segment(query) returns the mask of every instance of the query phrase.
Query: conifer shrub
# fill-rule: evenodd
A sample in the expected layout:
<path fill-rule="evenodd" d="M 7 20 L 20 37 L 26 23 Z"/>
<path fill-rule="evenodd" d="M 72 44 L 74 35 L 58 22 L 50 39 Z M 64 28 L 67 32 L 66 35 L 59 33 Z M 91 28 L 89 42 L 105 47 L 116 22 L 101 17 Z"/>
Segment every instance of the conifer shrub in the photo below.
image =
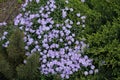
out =
<path fill-rule="evenodd" d="M 89 44 L 89 48 L 85 51 L 87 51 L 86 53 L 92 56 L 95 60 L 95 64 L 97 64 L 99 68 L 99 74 L 98 78 L 101 79 L 105 79 L 105 78 L 109 80 L 110 79 L 115 80 L 115 78 L 119 77 L 120 73 L 119 72 L 120 70 L 118 66 L 120 66 L 120 51 L 119 46 L 120 48 L 120 43 L 118 39 L 119 27 L 120 29 L 119 24 L 115 23 L 115 25 L 113 22 L 113 25 L 110 25 L 109 23 L 107 24 L 104 26 L 103 25 L 101 31 L 98 32 L 88 36 L 87 40 Z"/>
<path fill-rule="evenodd" d="M 118 0 L 101 0 L 98 4 L 97 0 L 87 0 L 86 3 L 88 5 L 89 9 L 96 13 L 94 13 L 89 15 L 86 22 L 87 25 L 85 29 L 84 35 L 86 39 L 86 41 L 89 45 L 89 47 L 87 48 L 85 53 L 89 55 L 94 58 L 95 62 L 94 62 L 99 68 L 99 72 L 97 76 L 96 74 L 96 78 L 99 80 L 119 80 L 120 70 L 119 68 L 120 64 L 120 47 L 119 49 L 120 43 L 120 25 L 119 21 L 120 21 L 119 17 L 120 13 L 119 8 L 120 10 L 120 4 L 118 4 L 120 1 Z M 93 14 L 98 13 L 99 15 L 95 15 Z M 94 15 L 94 17 L 91 16 Z M 92 79 L 94 78 L 89 78 Z M 99 18 L 97 17 L 99 16 Z"/>
<path fill-rule="evenodd" d="M 8 58 L 11 64 L 15 64 L 13 65 L 16 66 L 21 63 L 22 63 L 25 57 L 24 43 L 23 39 L 24 35 L 19 29 L 15 29 L 9 39 L 9 44 L 7 48 L 8 56 Z"/>
<path fill-rule="evenodd" d="M 26 58 L 28 59 L 24 60 L 24 64 L 20 64 L 19 67 L 18 65 L 16 69 L 18 77 L 19 80 L 40 80 L 40 75 L 38 67 L 39 68 L 38 66 L 40 65 L 39 60 L 39 55 L 35 53 L 30 56 Z"/>
<path fill-rule="evenodd" d="M 15 70 L 17 65 L 23 63 L 23 61 L 25 57 L 24 43 L 23 38 L 24 35 L 22 33 L 19 29 L 16 29 L 10 26 L 8 27 L 4 27 L 1 32 L 2 36 L 1 34 L 0 41 L 0 72 L 6 79 L 11 80 L 15 78 L 16 76 L 16 70 Z"/>
<path fill-rule="evenodd" d="M 0 55 L 0 75 L 1 73 L 0 78 L 1 79 L 3 77 L 6 79 L 12 79 L 13 75 L 13 72 L 11 71 L 13 71 L 9 63 L 1 53 Z M 3 76 L 1 76 L 2 74 Z"/>

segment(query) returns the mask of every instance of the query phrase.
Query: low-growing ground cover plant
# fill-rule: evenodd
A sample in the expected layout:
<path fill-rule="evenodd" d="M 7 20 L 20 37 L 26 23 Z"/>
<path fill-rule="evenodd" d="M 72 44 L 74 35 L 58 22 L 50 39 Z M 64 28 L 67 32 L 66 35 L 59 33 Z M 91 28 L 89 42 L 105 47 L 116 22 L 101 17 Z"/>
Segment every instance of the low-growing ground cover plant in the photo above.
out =
<path fill-rule="evenodd" d="M 29 56 L 34 53 L 37 52 L 40 54 L 40 65 L 39 69 L 41 73 L 46 75 L 51 74 L 56 74 L 60 76 L 62 79 L 67 78 L 67 79 L 75 72 L 76 72 L 84 67 L 83 72 L 84 75 L 93 74 L 94 72 L 95 67 L 92 63 L 92 59 L 89 59 L 88 56 L 83 54 L 84 53 L 84 49 L 86 46 L 86 45 L 83 40 L 79 41 L 75 38 L 75 36 L 77 34 L 73 33 L 72 29 L 73 30 L 75 30 L 71 27 L 76 26 L 85 27 L 85 24 L 84 24 L 86 16 L 80 14 L 82 13 L 78 12 L 75 13 L 74 17 L 78 18 L 77 21 L 73 21 L 71 17 L 72 17 L 70 13 L 71 12 L 75 11 L 74 10 L 72 7 L 68 7 L 64 5 L 69 4 L 69 1 L 62 1 L 61 5 L 59 0 L 57 3 L 57 1 L 51 0 L 41 2 L 38 0 L 34 1 L 30 0 L 32 1 L 25 0 L 27 1 L 22 5 L 22 10 L 23 12 L 18 15 L 14 20 L 14 24 L 16 28 L 18 26 L 20 30 L 22 30 L 24 34 L 24 39 L 25 45 L 26 55 Z M 6 34 L 7 36 L 8 32 L 4 32 L 2 38 L 1 36 L 1 41 L 6 41 L 4 44 L 2 44 L 2 47 L 9 48 L 9 46 L 10 42 L 6 40 Z M 8 52 L 8 56 L 9 54 L 13 57 L 12 53 L 16 53 L 17 50 Z M 6 25 L 4 21 L 1 25 L 5 26 Z M 56 21 L 54 17 L 54 16 L 59 18 Z M 42 2 L 42 6 L 36 6 L 38 3 L 38 5 L 41 4 Z M 87 71 L 87 69 L 89 66 L 90 71 Z M 57 14 L 53 11 L 57 10 Z M 12 48 L 12 44 L 11 43 L 10 48 Z M 59 22 L 60 18 L 62 20 Z M 14 56 L 15 61 L 17 61 Z M 81 3 L 80 1 L 79 4 Z M 55 5 L 58 4 L 60 5 Z M 17 62 L 12 62 L 15 63 Z M 85 68 L 85 72 L 84 70 Z"/>
<path fill-rule="evenodd" d="M 75 35 L 71 30 L 73 26 L 79 26 L 84 28 L 85 26 L 84 22 L 86 17 L 86 16 L 80 14 L 82 13 L 78 12 L 74 15 L 73 16 L 79 19 L 76 21 L 71 20 L 70 15 L 71 17 L 70 12 L 72 12 L 75 10 L 71 7 L 67 7 L 66 4 L 69 4 L 69 1 L 63 1 L 60 5 L 60 1 L 56 2 L 58 1 L 53 0 L 43 1 L 44 4 L 41 6 L 36 6 L 33 8 L 33 7 L 32 3 L 40 5 L 38 4 L 42 3 L 38 0 L 34 1 L 26 1 L 26 3 L 22 5 L 22 9 L 24 13 L 21 13 L 16 17 L 14 21 L 14 25 L 19 27 L 24 33 L 25 34 L 24 41 L 26 45 L 25 46 L 26 52 L 27 50 L 26 55 L 29 56 L 33 53 L 35 52 L 39 52 L 40 56 L 40 66 L 39 68 L 41 73 L 44 74 L 59 74 L 60 77 L 64 79 L 65 78 L 67 78 L 68 79 L 70 75 L 79 70 L 83 68 L 81 67 L 90 67 L 90 71 L 88 71 L 82 72 L 86 75 L 95 73 L 94 72 L 95 67 L 96 66 L 92 65 L 92 60 L 88 58 L 88 56 L 83 54 L 84 48 L 87 45 L 83 42 L 85 41 L 80 41 L 76 40 Z M 58 16 L 61 20 L 59 23 L 59 19 L 55 19 L 53 18 Z M 34 9 L 29 10 L 29 8 L 32 8 Z M 57 13 L 53 11 L 58 11 L 58 13 Z M 55 5 L 58 4 L 59 4 L 59 5 Z M 58 14 L 59 12 L 59 16 Z"/>

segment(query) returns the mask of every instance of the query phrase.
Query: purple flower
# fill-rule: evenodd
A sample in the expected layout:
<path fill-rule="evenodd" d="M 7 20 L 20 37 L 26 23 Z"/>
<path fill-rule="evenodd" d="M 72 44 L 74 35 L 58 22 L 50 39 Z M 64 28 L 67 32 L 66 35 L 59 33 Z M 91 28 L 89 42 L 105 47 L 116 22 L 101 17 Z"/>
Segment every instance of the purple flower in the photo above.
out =
<path fill-rule="evenodd" d="M 73 23 L 73 21 L 71 19 L 70 22 L 71 26 Z"/>
<path fill-rule="evenodd" d="M 1 37 L 2 41 L 3 40 L 7 38 L 4 36 Z"/>
<path fill-rule="evenodd" d="M 85 54 L 84 59 L 88 59 L 88 56 L 86 55 Z"/>
<path fill-rule="evenodd" d="M 89 74 L 93 74 L 93 70 L 91 70 L 90 69 Z"/>
<path fill-rule="evenodd" d="M 58 24 L 56 24 L 56 27 L 60 27 L 60 25 Z"/>
<path fill-rule="evenodd" d="M 15 26 L 19 24 L 20 21 L 16 19 L 15 18 L 14 23 Z"/>
<path fill-rule="evenodd" d="M 81 19 L 86 19 L 86 16 L 81 16 Z"/>
<path fill-rule="evenodd" d="M 60 74 L 61 78 L 65 78 L 65 74 L 61 74 L 61 76 Z"/>
<path fill-rule="evenodd" d="M 5 36 L 9 33 L 6 31 L 2 34 Z"/>
<path fill-rule="evenodd" d="M 5 26 L 8 24 L 5 22 L 1 23 Z"/>
<path fill-rule="evenodd" d="M 38 39 L 41 39 L 41 35 L 40 36 L 39 34 Z"/>
<path fill-rule="evenodd" d="M 47 53 L 47 50 L 42 51 L 45 53 Z"/>
<path fill-rule="evenodd" d="M 31 16 L 30 14 L 30 19 L 32 19 L 36 16 L 33 14 Z"/>
<path fill-rule="evenodd" d="M 49 48 L 49 45 L 47 44 L 43 44 L 43 47 L 47 49 Z"/>
<path fill-rule="evenodd" d="M 45 59 L 43 59 L 42 62 L 45 63 L 48 61 Z"/>
<path fill-rule="evenodd" d="M 86 72 L 85 70 L 84 75 L 87 76 L 88 74 L 87 70 Z"/>
<path fill-rule="evenodd" d="M 84 28 L 85 26 L 83 23 L 82 27 Z"/>
<path fill-rule="evenodd" d="M 27 46 L 25 46 L 25 48 L 27 51 L 29 47 Z"/>
<path fill-rule="evenodd" d="M 65 26 L 68 28 L 72 28 L 72 26 L 68 24 Z"/>
<path fill-rule="evenodd" d="M 60 42 L 63 42 L 63 39 L 60 38 L 60 40 L 59 38 Z"/>
<path fill-rule="evenodd" d="M 75 34 L 73 32 L 72 36 L 75 37 Z"/>
<path fill-rule="evenodd" d="M 62 32 L 64 31 L 60 32 L 60 36 L 63 37 L 64 36 L 64 32 Z"/>
<path fill-rule="evenodd" d="M 67 7 L 65 7 L 65 10 L 69 10 L 69 8 Z"/>
<path fill-rule="evenodd" d="M 21 17 L 20 24 L 23 25 L 25 24 L 25 20 L 22 18 Z"/>
<path fill-rule="evenodd" d="M 94 72 L 97 73 L 98 73 L 98 69 L 95 69 Z"/>
<path fill-rule="evenodd" d="M 38 41 L 34 41 L 35 44 L 38 44 Z"/>
<path fill-rule="evenodd" d="M 67 12 L 63 9 L 62 10 L 62 18 L 65 18 L 67 16 Z"/>
<path fill-rule="evenodd" d="M 68 41 L 68 44 L 71 45 L 73 43 L 70 41 Z"/>
<path fill-rule="evenodd" d="M 52 20 L 49 22 L 52 24 L 54 24 L 54 21 Z"/>
<path fill-rule="evenodd" d="M 69 75 L 66 75 L 65 78 L 68 79 L 69 77 Z"/>
<path fill-rule="evenodd" d="M 44 10 L 39 10 L 39 13 L 42 13 L 43 11 Z"/>
<path fill-rule="evenodd" d="M 71 38 L 71 41 L 74 42 L 75 41 L 74 38 Z"/>
<path fill-rule="evenodd" d="M 39 45 L 36 45 L 35 48 L 38 49 L 40 48 Z"/>
<path fill-rule="evenodd" d="M 80 22 L 75 23 L 78 25 L 80 25 Z"/>
<path fill-rule="evenodd" d="M 64 2 L 68 4 L 70 2 L 67 0 Z"/>
<path fill-rule="evenodd" d="M 69 21 L 69 19 L 65 19 L 67 20 L 63 21 L 67 24 Z"/>
<path fill-rule="evenodd" d="M 80 17 L 80 13 L 75 14 L 78 16 L 76 17 Z"/>
<path fill-rule="evenodd" d="M 30 28 L 30 33 L 34 33 L 36 31 L 31 29 Z"/>
<path fill-rule="evenodd" d="M 55 47 L 58 48 L 59 48 L 59 44 L 55 44 Z"/>
<path fill-rule="evenodd" d="M 43 68 L 45 68 L 45 65 L 43 64 L 40 66 Z"/>
<path fill-rule="evenodd" d="M 79 43 L 79 41 L 76 41 L 75 44 L 78 45 Z"/>
<path fill-rule="evenodd" d="M 73 8 L 70 8 L 71 13 L 73 10 L 74 12 Z"/>
<path fill-rule="evenodd" d="M 36 0 L 36 3 L 39 3 L 40 0 Z"/>

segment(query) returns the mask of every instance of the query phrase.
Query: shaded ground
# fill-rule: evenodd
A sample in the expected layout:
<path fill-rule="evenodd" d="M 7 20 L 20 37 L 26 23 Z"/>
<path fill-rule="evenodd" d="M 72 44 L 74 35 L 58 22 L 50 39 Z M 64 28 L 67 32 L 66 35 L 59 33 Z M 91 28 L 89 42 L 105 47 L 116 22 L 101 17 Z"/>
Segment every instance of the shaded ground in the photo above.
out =
<path fill-rule="evenodd" d="M 14 17 L 18 14 L 20 10 L 21 5 L 20 2 L 19 4 L 17 0 L 0 0 L 0 22 L 6 21 L 7 22 L 12 22 Z"/>

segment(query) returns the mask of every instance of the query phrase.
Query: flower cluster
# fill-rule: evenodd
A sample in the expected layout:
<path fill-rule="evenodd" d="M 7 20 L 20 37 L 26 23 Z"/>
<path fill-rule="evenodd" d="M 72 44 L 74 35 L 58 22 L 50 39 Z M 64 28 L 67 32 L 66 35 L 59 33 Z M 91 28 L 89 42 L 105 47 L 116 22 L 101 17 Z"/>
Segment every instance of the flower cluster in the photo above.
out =
<path fill-rule="evenodd" d="M 4 36 L 0 37 L 0 41 L 3 41 L 2 46 L 4 47 L 8 47 L 9 43 L 8 39 L 7 38 L 8 33 L 9 32 L 5 31 L 4 30 L 3 35 Z"/>
<path fill-rule="evenodd" d="M 66 12 L 70 11 L 74 11 L 73 8 L 71 8 L 65 7 L 65 8 L 60 10 L 62 14 L 62 16 L 61 16 L 65 21 L 62 23 L 55 23 L 53 19 L 50 15 L 51 13 L 55 11 L 55 10 L 58 6 L 54 5 L 56 4 L 55 0 L 48 0 L 46 5 L 39 8 L 38 13 L 31 13 L 31 11 L 26 11 L 26 8 L 29 3 L 33 1 L 31 0 L 26 0 L 26 2 L 22 5 L 22 9 L 25 13 L 24 14 L 20 13 L 14 20 L 14 24 L 15 26 L 19 26 L 19 29 L 23 31 L 25 35 L 24 40 L 25 44 L 26 42 L 25 48 L 27 57 L 28 56 L 35 52 L 39 52 L 40 56 L 40 62 L 41 64 L 39 70 L 40 68 L 41 73 L 46 74 L 58 74 L 62 77 L 60 78 L 69 78 L 70 75 L 79 70 L 83 67 L 90 67 L 90 71 L 85 71 L 84 73 L 85 75 L 92 74 L 95 72 L 97 72 L 97 70 L 95 70 L 95 66 L 93 65 L 92 64 L 92 59 L 89 59 L 87 55 L 84 55 L 82 54 L 86 45 L 83 41 L 79 41 L 75 39 L 75 34 L 71 32 L 71 28 L 73 28 L 73 26 L 74 22 L 72 20 L 68 19 L 66 19 L 68 13 Z M 80 13 L 76 13 L 76 17 L 81 18 L 82 21 L 84 24 L 85 20 L 86 16 L 81 16 Z M 6 42 L 4 46 L 5 48 L 10 43 L 8 42 Z M 35 0 L 38 5 L 40 2 L 40 0 Z M 75 24 L 80 25 L 81 22 L 79 21 Z M 69 2 L 68 0 L 64 1 L 68 4 Z M 3 39 L 4 38 L 7 33 L 4 33 Z M 85 26 L 83 23 L 82 27 L 86 27 Z M 1 37 L 0 39 L 2 39 Z"/>
<path fill-rule="evenodd" d="M 0 22 L 0 26 L 6 26 L 8 24 L 6 22 L 2 22 L 1 24 Z"/>

